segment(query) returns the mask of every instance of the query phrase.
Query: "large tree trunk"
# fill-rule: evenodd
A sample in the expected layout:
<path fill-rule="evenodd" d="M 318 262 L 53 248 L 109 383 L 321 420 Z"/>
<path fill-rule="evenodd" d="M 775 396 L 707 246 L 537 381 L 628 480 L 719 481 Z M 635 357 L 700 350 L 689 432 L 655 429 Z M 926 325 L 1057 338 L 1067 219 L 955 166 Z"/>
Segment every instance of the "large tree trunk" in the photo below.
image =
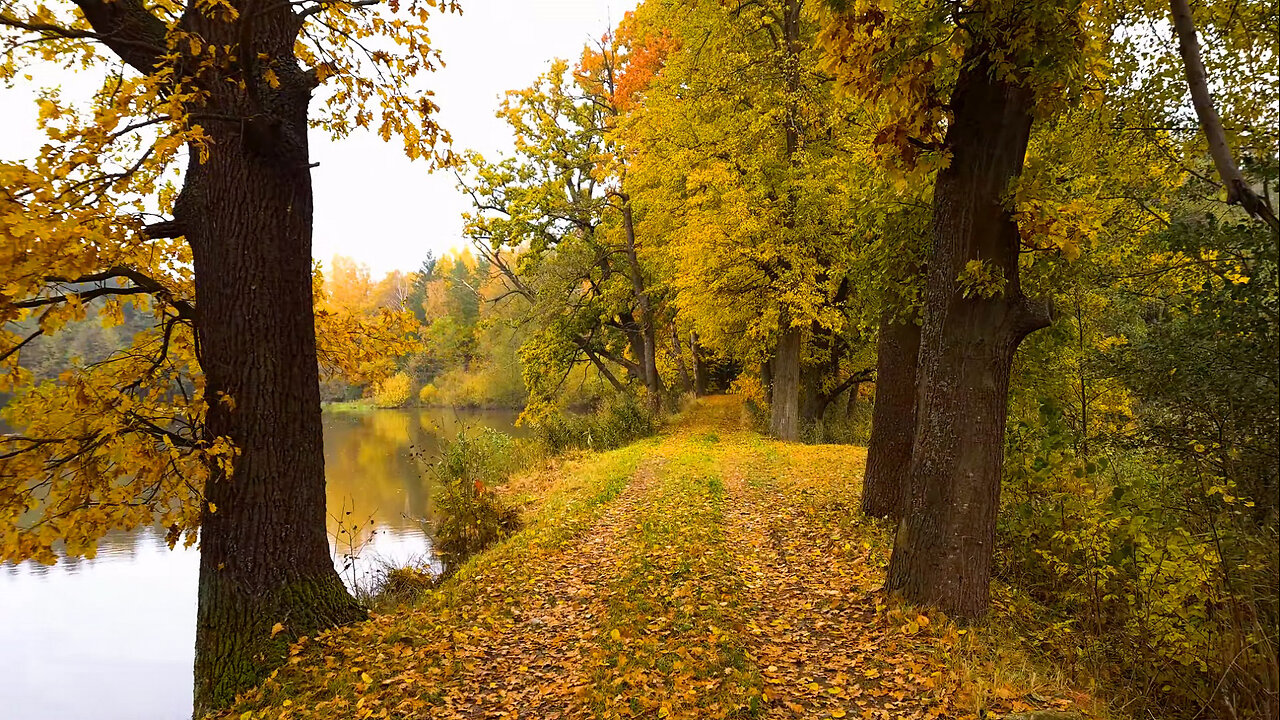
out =
<path fill-rule="evenodd" d="M 1047 312 L 1034 310 L 1021 293 L 1018 274 L 1019 234 L 1005 201 L 1011 183 L 1021 172 L 1031 126 L 1032 90 L 999 79 L 984 48 L 969 49 L 952 98 L 953 119 L 945 139 L 953 160 L 937 177 L 933 213 L 933 255 L 929 262 L 919 368 L 918 422 L 912 457 L 912 486 L 904 519 L 898 527 L 886 588 L 901 592 L 909 601 L 937 607 L 958 617 L 975 618 L 986 612 L 1001 474 L 1009 376 L 1015 349 L 1028 332 L 1048 324 Z M 1001 273 L 1006 280 L 1003 290 L 987 298 L 963 287 L 959 279 L 972 260 L 981 260 L 990 273 Z"/>
<path fill-rule="evenodd" d="M 680 333 L 673 323 L 672 332 L 672 343 L 673 353 L 676 360 L 681 391 L 687 393 L 693 389 L 693 383 L 686 363 L 684 357 L 682 344 L 680 340 Z"/>
<path fill-rule="evenodd" d="M 820 422 L 825 411 L 826 404 L 821 392 L 821 385 L 823 380 L 824 372 L 827 368 L 825 364 L 801 366 L 801 373 L 800 388 L 798 404 L 800 421 L 802 425 L 810 425 Z"/>
<path fill-rule="evenodd" d="M 192 9 L 182 16 L 180 29 L 203 39 L 205 47 L 232 48 L 240 60 L 224 72 L 177 63 L 176 72 L 184 87 L 203 91 L 183 111 L 205 115 L 209 144 L 191 150 L 183 189 L 165 233 L 185 236 L 192 249 L 196 296 L 195 329 L 208 404 L 204 441 L 227 437 L 237 450 L 233 473 L 213 466 L 204 488 L 196 638 L 194 709 L 197 716 L 227 703 L 284 660 L 290 639 L 364 616 L 333 569 L 326 531 L 323 455 L 311 275 L 312 201 L 306 119 L 314 78 L 301 70 L 293 53 L 301 21 L 289 2 L 266 6 L 234 0 L 238 21 L 222 21 L 224 14 Z M 165 45 L 166 25 L 139 0 L 82 0 L 76 3 L 103 42 L 139 73 L 149 74 L 166 65 L 154 50 Z M 272 635 L 278 621 L 285 631 Z"/>
<path fill-rule="evenodd" d="M 779 439 L 786 441 L 797 441 L 799 436 L 800 363 L 802 343 L 802 328 L 788 325 L 782 333 L 776 349 L 772 370 L 771 411 L 770 433 Z"/>
<path fill-rule="evenodd" d="M 696 332 L 691 334 L 690 339 L 691 352 L 693 357 L 693 372 L 694 392 L 697 397 L 701 397 L 706 394 L 707 386 L 707 371 L 702 349 L 699 344 Z"/>
<path fill-rule="evenodd" d="M 660 406 L 664 387 L 658 372 L 656 360 L 657 348 L 656 324 L 650 296 L 644 278 L 637 254 L 635 228 L 629 198 L 624 195 L 622 212 L 628 272 L 639 314 L 642 356 L 639 358 L 650 403 L 655 408 Z"/>
<path fill-rule="evenodd" d="M 891 313 L 882 314 L 877 347 L 877 381 L 861 506 L 864 514 L 873 517 L 901 517 L 902 502 L 908 492 L 911 458 L 916 426 L 917 359 L 920 345 L 920 327 L 913 322 L 895 321 Z"/>
<path fill-rule="evenodd" d="M 200 360 L 209 401 L 206 438 L 228 437 L 238 450 L 232 474 L 214 470 L 205 487 L 208 504 L 202 521 L 195 665 L 195 708 L 197 716 L 230 702 L 236 693 L 256 684 L 285 658 L 289 640 L 364 616 L 333 568 L 327 536 L 322 434 L 311 277 L 312 196 L 306 133 L 310 82 L 292 60 L 293 12 L 276 10 L 256 18 L 256 51 L 272 56 L 280 88 L 250 82 L 243 95 L 226 83 L 211 89 L 213 109 L 246 120 L 242 123 L 212 123 L 208 160 L 202 164 L 193 157 L 176 213 L 193 251 Z M 191 25 L 210 43 L 238 43 L 232 28 L 197 15 Z M 285 632 L 272 635 L 273 624 L 282 623 Z"/>

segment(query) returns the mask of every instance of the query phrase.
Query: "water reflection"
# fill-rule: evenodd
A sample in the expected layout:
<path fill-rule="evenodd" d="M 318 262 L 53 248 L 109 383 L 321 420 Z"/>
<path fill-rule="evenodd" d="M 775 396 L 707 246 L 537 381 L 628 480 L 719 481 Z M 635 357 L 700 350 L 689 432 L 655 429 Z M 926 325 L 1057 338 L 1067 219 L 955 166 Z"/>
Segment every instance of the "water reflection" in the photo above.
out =
<path fill-rule="evenodd" d="M 0 565 L 0 685 L 0 717 L 27 720 L 184 720 L 190 716 L 198 551 L 194 548 L 169 551 L 160 532 L 146 529 L 105 537 L 94 559 L 64 560 L 56 565 Z M 325 454 L 330 533 L 358 524 L 361 561 L 343 575 L 348 582 L 367 576 L 372 559 L 402 562 L 429 554 L 430 541 L 419 520 L 432 512 L 430 487 L 410 447 L 433 455 L 443 437 L 451 437 L 464 427 L 492 427 L 511 433 L 516 413 L 491 411 L 458 413 L 442 410 L 384 410 L 362 414 L 325 414 Z"/>

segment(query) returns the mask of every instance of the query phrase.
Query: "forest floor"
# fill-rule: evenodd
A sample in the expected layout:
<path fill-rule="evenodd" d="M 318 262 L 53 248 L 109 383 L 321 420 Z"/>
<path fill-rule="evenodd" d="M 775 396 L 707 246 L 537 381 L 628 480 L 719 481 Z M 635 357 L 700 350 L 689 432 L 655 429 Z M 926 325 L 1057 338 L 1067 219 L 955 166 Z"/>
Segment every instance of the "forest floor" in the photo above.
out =
<path fill-rule="evenodd" d="M 880 592 L 890 543 L 886 527 L 860 519 L 857 509 L 865 449 L 847 446 L 783 444 L 745 429 L 743 409 L 733 397 L 699 400 L 659 436 L 613 451 L 561 459 L 512 480 L 509 491 L 536 499 L 525 530 L 479 556 L 416 603 L 294 645 L 290 662 L 233 708 L 228 717 L 248 718 L 977 718 L 1040 710 L 1083 709 L 1089 718 L 1095 702 L 1040 668 L 1012 644 L 997 642 L 999 622 L 965 628 L 889 599 Z"/>

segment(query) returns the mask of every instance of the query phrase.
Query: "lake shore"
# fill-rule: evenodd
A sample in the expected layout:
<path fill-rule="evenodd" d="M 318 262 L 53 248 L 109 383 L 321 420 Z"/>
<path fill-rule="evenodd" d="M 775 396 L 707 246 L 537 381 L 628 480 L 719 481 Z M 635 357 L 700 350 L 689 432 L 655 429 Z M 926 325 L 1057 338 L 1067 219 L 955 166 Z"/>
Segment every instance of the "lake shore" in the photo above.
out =
<path fill-rule="evenodd" d="M 480 411 L 521 412 L 524 406 L 514 406 L 498 403 L 484 403 L 456 405 L 445 403 L 425 403 L 415 402 L 395 407 L 381 407 L 372 399 L 364 398 L 359 400 L 343 401 L 326 401 L 321 404 L 322 411 L 336 413 L 362 413 L 383 410 L 405 410 L 418 409 L 429 410 Z"/>

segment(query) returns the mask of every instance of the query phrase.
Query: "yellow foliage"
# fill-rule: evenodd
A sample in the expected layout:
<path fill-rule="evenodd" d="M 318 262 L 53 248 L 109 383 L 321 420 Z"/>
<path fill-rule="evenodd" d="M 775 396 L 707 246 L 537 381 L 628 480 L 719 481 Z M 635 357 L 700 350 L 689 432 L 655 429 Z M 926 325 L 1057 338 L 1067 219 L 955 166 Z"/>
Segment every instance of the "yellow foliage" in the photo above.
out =
<path fill-rule="evenodd" d="M 734 379 L 728 393 L 742 397 L 744 403 L 753 403 L 759 407 L 766 407 L 768 403 L 768 396 L 762 383 L 758 377 L 753 375 L 743 374 Z"/>
<path fill-rule="evenodd" d="M 439 392 L 435 385 L 431 383 L 427 383 L 420 388 L 418 395 L 419 402 L 423 405 L 432 405 L 438 400 Z"/>
<path fill-rule="evenodd" d="M 389 408 L 403 407 L 412 396 L 412 380 L 405 372 L 399 372 L 374 384 L 373 398 L 378 407 Z"/>
<path fill-rule="evenodd" d="M 39 94 L 37 123 L 48 141 L 21 163 L 0 162 L 0 392 L 10 396 L 3 419 L 15 432 L 0 435 L 0 562 L 93 555 L 97 540 L 109 531 L 159 523 L 167 528 L 168 541 L 194 542 L 203 507 L 203 485 L 211 473 L 230 473 L 237 451 L 227 439 L 205 433 L 205 413 L 212 402 L 234 403 L 235 397 L 207 397 L 196 336 L 195 261 L 181 222 L 163 224 L 164 233 L 148 233 L 145 225 L 173 217 L 181 202 L 178 179 L 200 165 L 215 173 L 211 127 L 244 129 L 249 117 L 224 115 L 250 105 L 275 104 L 252 96 L 249 60 L 231 46 L 191 30 L 198 26 L 224 32 L 240 12 L 227 0 L 202 0 L 188 4 L 94 3 L 90 11 L 43 0 L 13 0 L 0 7 L 0 83 L 24 83 Z M 373 121 L 384 140 L 396 135 L 410 158 L 423 157 L 437 167 L 450 160 L 429 94 L 408 87 L 409 81 L 440 66 L 425 26 L 434 13 L 458 10 L 453 0 L 410 0 L 380 5 L 320 3 L 276 7 L 296 20 L 297 39 L 258 45 L 258 94 L 294 93 L 313 80 L 322 86 L 308 120 L 337 138 Z M 55 379 L 37 383 L 22 365 L 23 351 L 55 336 L 68 322 L 84 319 L 106 296 L 117 296 L 96 317 L 118 325 L 125 305 L 155 322 L 100 364 L 68 369 Z M 322 362 L 329 369 L 373 377 L 387 372 L 385 359 L 406 334 L 394 311 L 367 318 L 322 310 L 315 318 Z M 113 42 L 115 31 L 89 32 L 94 8 L 139 31 L 139 39 Z M 62 81 L 66 71 L 81 72 L 91 83 Z M 84 86 L 91 90 L 82 97 L 67 97 Z M 217 93 L 239 99 L 221 104 Z M 56 84 L 40 88 L 41 76 Z"/>

